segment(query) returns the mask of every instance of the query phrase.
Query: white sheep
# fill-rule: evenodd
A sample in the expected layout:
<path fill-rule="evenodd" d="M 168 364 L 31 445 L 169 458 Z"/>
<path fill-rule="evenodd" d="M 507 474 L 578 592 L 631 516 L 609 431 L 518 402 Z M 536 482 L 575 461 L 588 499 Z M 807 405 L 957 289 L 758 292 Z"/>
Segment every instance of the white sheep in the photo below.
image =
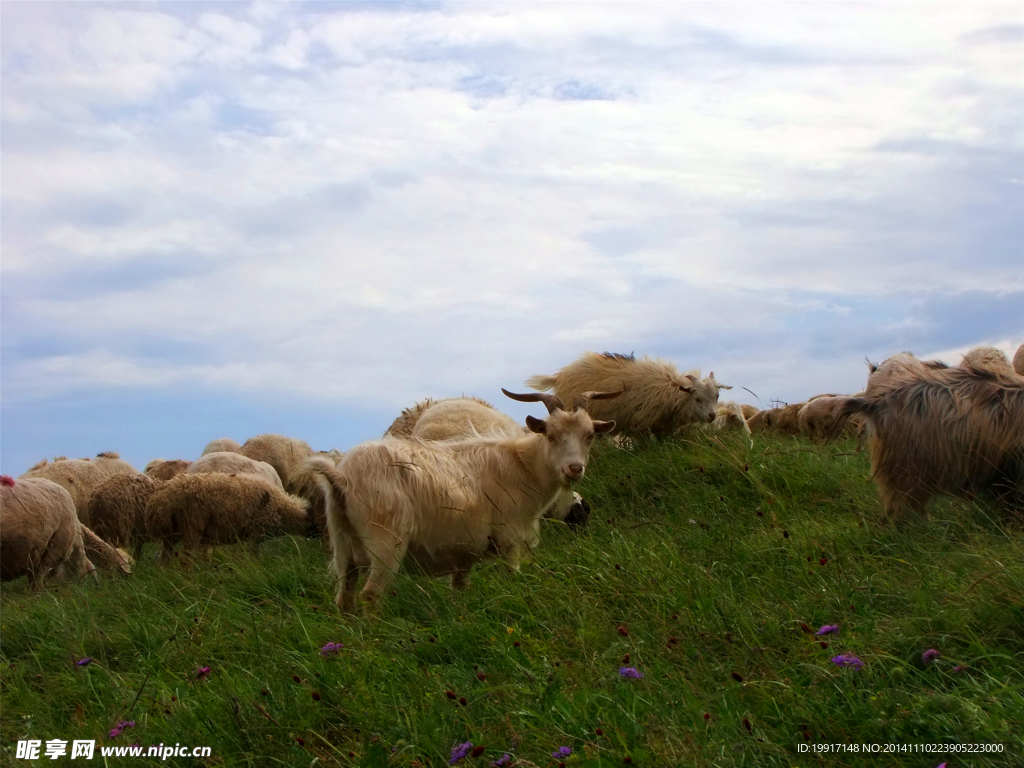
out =
<path fill-rule="evenodd" d="M 283 491 L 284 486 L 278 472 L 266 462 L 254 460 L 242 454 L 230 452 L 214 452 L 204 454 L 187 468 L 185 474 L 219 473 L 245 475 L 260 478 Z"/>
<path fill-rule="evenodd" d="M 120 460 L 118 453 L 100 453 L 96 459 L 84 459 L 72 460 L 62 459 L 49 463 L 44 460 L 22 475 L 21 479 L 36 478 L 45 478 L 57 483 L 66 489 L 72 497 L 79 519 L 84 525 L 89 526 L 88 503 L 92 491 L 101 484 L 112 477 L 119 475 L 133 475 L 140 474 L 129 463 Z"/>
<path fill-rule="evenodd" d="M 538 375 L 528 379 L 527 385 L 540 391 L 552 391 L 566 403 L 587 391 L 623 391 L 622 397 L 613 401 L 593 403 L 593 418 L 616 420 L 615 432 L 636 435 L 649 433 L 658 436 L 671 435 L 687 424 L 714 421 L 720 389 L 732 389 L 715 381 L 714 372 L 701 381 L 699 370 L 681 374 L 673 363 L 669 361 L 607 353 L 585 352 L 582 356 L 552 376 Z"/>
<path fill-rule="evenodd" d="M 60 580 L 95 573 L 95 566 L 88 560 L 83 541 L 82 532 L 73 501 L 68 491 L 56 483 L 44 478 L 13 479 L 4 475 L 0 480 L 0 578 L 5 581 L 26 575 L 33 589 L 37 589 L 49 578 Z"/>
<path fill-rule="evenodd" d="M 498 435 L 447 442 L 389 438 L 360 445 L 348 452 L 338 467 L 319 457 L 306 460 L 297 470 L 315 472 L 327 500 L 327 517 L 333 553 L 333 566 L 339 580 L 336 604 L 347 611 L 355 607 L 354 589 L 360 569 L 369 568 L 369 576 L 362 592 L 363 598 L 375 604 L 382 598 L 403 559 L 413 559 L 428 575 L 451 575 L 453 588 L 466 588 L 471 567 L 484 557 L 495 556 L 517 565 L 539 541 L 539 518 L 564 487 L 582 479 L 593 437 L 614 428 L 614 422 L 592 421 L 586 409 L 589 398 L 610 397 L 618 393 L 585 393 L 567 413 L 558 398 L 548 394 L 506 395 L 525 402 L 544 402 L 549 412 L 547 419 L 526 418 L 529 433 L 511 436 Z"/>

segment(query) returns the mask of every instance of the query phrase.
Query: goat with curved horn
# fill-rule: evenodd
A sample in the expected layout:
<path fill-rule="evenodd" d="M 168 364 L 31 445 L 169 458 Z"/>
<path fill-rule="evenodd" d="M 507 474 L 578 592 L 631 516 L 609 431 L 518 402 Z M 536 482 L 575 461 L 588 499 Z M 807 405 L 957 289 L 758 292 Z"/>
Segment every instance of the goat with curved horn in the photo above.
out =
<path fill-rule="evenodd" d="M 587 410 L 591 400 L 604 400 L 616 398 L 624 393 L 624 388 L 613 392 L 609 392 L 589 391 L 576 396 L 573 402 L 573 410 L 575 411 L 580 409 Z"/>
<path fill-rule="evenodd" d="M 522 402 L 543 402 L 549 413 L 553 413 L 557 409 L 564 410 L 564 406 L 562 401 L 558 396 L 551 394 L 538 392 L 522 394 L 516 394 L 502 388 L 502 392 L 511 399 Z"/>

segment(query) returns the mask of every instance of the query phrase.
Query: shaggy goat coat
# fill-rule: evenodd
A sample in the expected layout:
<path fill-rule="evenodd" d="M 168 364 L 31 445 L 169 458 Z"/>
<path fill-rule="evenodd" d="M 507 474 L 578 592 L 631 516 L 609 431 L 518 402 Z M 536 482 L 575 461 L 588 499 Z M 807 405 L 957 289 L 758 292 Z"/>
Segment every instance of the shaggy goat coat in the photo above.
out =
<path fill-rule="evenodd" d="M 863 414 L 868 424 L 873 474 L 886 512 L 896 521 L 907 511 L 922 513 L 931 496 L 941 493 L 966 496 L 988 491 L 1020 506 L 1024 481 L 1024 378 L 969 366 L 944 369 L 904 365 L 899 376 L 887 376 L 882 383 L 875 377 L 884 364 L 869 376 L 869 386 L 863 398 L 850 398 L 841 411 L 846 414 Z"/>
<path fill-rule="evenodd" d="M 430 441 L 446 441 L 485 437 L 517 437 L 530 433 L 526 428 L 485 401 L 474 397 L 461 397 L 437 400 L 428 399 L 402 411 L 402 415 L 392 425 L 387 434 L 394 436 L 417 438 Z M 581 497 L 569 487 L 559 493 L 543 516 L 566 522 L 571 526 L 584 524 L 589 516 L 589 506 L 584 503 Z"/>
<path fill-rule="evenodd" d="M 86 554 L 79 521 L 72 498 L 65 488 L 45 478 L 20 479 L 12 482 L 6 479 L 0 488 L 0 578 L 4 581 L 26 576 L 33 588 L 38 588 L 47 578 L 62 579 L 85 575 L 96 570 Z"/>
<path fill-rule="evenodd" d="M 393 438 L 361 444 L 348 453 L 338 467 L 319 457 L 307 460 L 299 469 L 315 472 L 325 493 L 334 567 L 340 583 L 336 603 L 345 610 L 354 607 L 354 590 L 360 567 L 371 570 L 362 594 L 369 599 L 380 599 L 403 560 L 415 561 L 427 575 L 451 575 L 454 588 L 464 588 L 473 564 L 486 557 L 498 557 L 517 564 L 538 544 L 540 517 L 567 482 L 567 467 L 581 479 L 594 431 L 606 431 L 614 425 L 592 421 L 582 408 L 571 413 L 555 409 L 546 422 L 530 421 L 532 432 L 513 437 L 482 437 L 445 443 Z"/>
<path fill-rule="evenodd" d="M 181 541 L 187 551 L 195 552 L 202 546 L 233 543 L 238 540 L 256 542 L 283 533 L 304 534 L 308 523 L 307 505 L 305 500 L 289 495 L 263 480 L 246 476 L 212 473 L 208 474 L 183 474 L 169 481 L 151 495 L 145 511 L 146 526 L 150 536 L 163 543 L 164 559 L 169 558 L 176 543 Z"/>
<path fill-rule="evenodd" d="M 254 460 L 242 454 L 230 452 L 216 452 L 203 455 L 189 466 L 184 474 L 200 474 L 213 473 L 243 475 L 262 479 L 284 492 L 284 485 L 277 471 L 269 463 Z"/>
<path fill-rule="evenodd" d="M 117 453 L 103 453 L 95 459 L 57 460 L 49 464 L 44 460 L 22 475 L 23 479 L 34 478 L 44 478 L 52 481 L 65 488 L 71 495 L 80 521 L 85 525 L 90 526 L 88 514 L 88 502 L 92 492 L 101 484 L 112 477 L 120 475 L 136 475 L 140 473 L 127 463 L 121 460 Z"/>
<path fill-rule="evenodd" d="M 552 376 L 536 375 L 527 380 L 526 385 L 539 391 L 551 391 L 567 404 L 587 391 L 623 391 L 620 398 L 592 402 L 590 410 L 595 419 L 616 421 L 615 434 L 641 435 L 650 433 L 659 436 L 671 435 L 687 424 L 701 422 L 714 422 L 720 389 L 732 389 L 717 382 L 712 371 L 709 377 L 700 381 L 700 370 L 681 374 L 672 362 L 645 357 L 640 359 L 622 354 L 585 352 L 582 356 Z"/>
<path fill-rule="evenodd" d="M 850 397 L 835 395 L 817 396 L 810 400 L 799 410 L 798 419 L 800 432 L 815 442 L 826 442 L 845 432 L 840 422 L 846 423 L 845 434 L 858 435 L 864 428 L 862 417 L 849 418 L 843 414 L 843 409 Z"/>

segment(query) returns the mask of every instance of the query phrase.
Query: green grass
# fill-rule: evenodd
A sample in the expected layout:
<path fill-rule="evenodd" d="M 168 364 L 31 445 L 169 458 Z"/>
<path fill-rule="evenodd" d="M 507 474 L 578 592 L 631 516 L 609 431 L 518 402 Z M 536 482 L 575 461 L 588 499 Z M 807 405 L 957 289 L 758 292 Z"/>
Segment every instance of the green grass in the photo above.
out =
<path fill-rule="evenodd" d="M 695 434 L 677 441 L 643 443 L 628 451 L 598 446 L 581 490 L 595 508 L 590 526 L 579 535 L 549 523 L 534 561 L 515 574 L 492 562 L 476 570 L 470 590 L 454 594 L 445 582 L 401 573 L 377 618 L 343 616 L 333 608 L 333 584 L 320 543 L 287 538 L 266 543 L 255 558 L 243 547 L 221 547 L 210 567 L 161 567 L 147 556 L 131 577 L 53 586 L 33 595 L 24 581 L 5 584 L 2 597 L 2 760 L 12 765 L 17 739 L 95 739 L 104 744 L 183 744 L 213 747 L 213 759 L 130 760 L 133 765 L 320 766 L 445 766 L 454 745 L 469 740 L 487 749 L 460 765 L 486 766 L 507 750 L 526 766 L 558 765 L 550 754 L 561 745 L 573 748 L 568 766 L 664 766 L 987 766 L 1024 765 L 1024 567 L 1022 526 L 984 505 L 939 499 L 929 519 L 908 521 L 899 531 L 884 524 L 865 458 L 849 442 L 820 448 L 789 438 L 746 440 Z M 1001 744 L 1002 754 L 913 753 L 813 755 L 798 748 L 815 743 L 858 745 Z M 841 652 L 858 655 L 864 669 L 839 668 L 829 660 Z M 806 632 L 827 624 L 840 624 L 840 633 L 822 639 Z M 626 654 L 644 679 L 619 679 Z M 106 732 L 121 719 L 137 724 L 112 741 Z M 345 643 L 340 653 L 325 658 L 318 650 L 327 642 Z M 920 659 L 929 647 L 943 654 L 934 665 Z"/>

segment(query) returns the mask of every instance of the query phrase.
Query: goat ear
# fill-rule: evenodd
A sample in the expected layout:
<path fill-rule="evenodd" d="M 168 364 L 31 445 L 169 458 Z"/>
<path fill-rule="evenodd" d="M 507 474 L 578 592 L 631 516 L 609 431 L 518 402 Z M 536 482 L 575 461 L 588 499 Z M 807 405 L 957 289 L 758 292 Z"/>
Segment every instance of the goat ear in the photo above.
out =
<path fill-rule="evenodd" d="M 616 423 L 613 419 L 608 421 L 593 421 L 594 433 L 603 433 L 611 431 L 615 427 Z"/>
<path fill-rule="evenodd" d="M 544 420 L 536 418 L 530 415 L 527 415 L 526 420 L 526 425 L 531 432 L 539 434 L 546 434 L 546 428 L 547 424 Z"/>

